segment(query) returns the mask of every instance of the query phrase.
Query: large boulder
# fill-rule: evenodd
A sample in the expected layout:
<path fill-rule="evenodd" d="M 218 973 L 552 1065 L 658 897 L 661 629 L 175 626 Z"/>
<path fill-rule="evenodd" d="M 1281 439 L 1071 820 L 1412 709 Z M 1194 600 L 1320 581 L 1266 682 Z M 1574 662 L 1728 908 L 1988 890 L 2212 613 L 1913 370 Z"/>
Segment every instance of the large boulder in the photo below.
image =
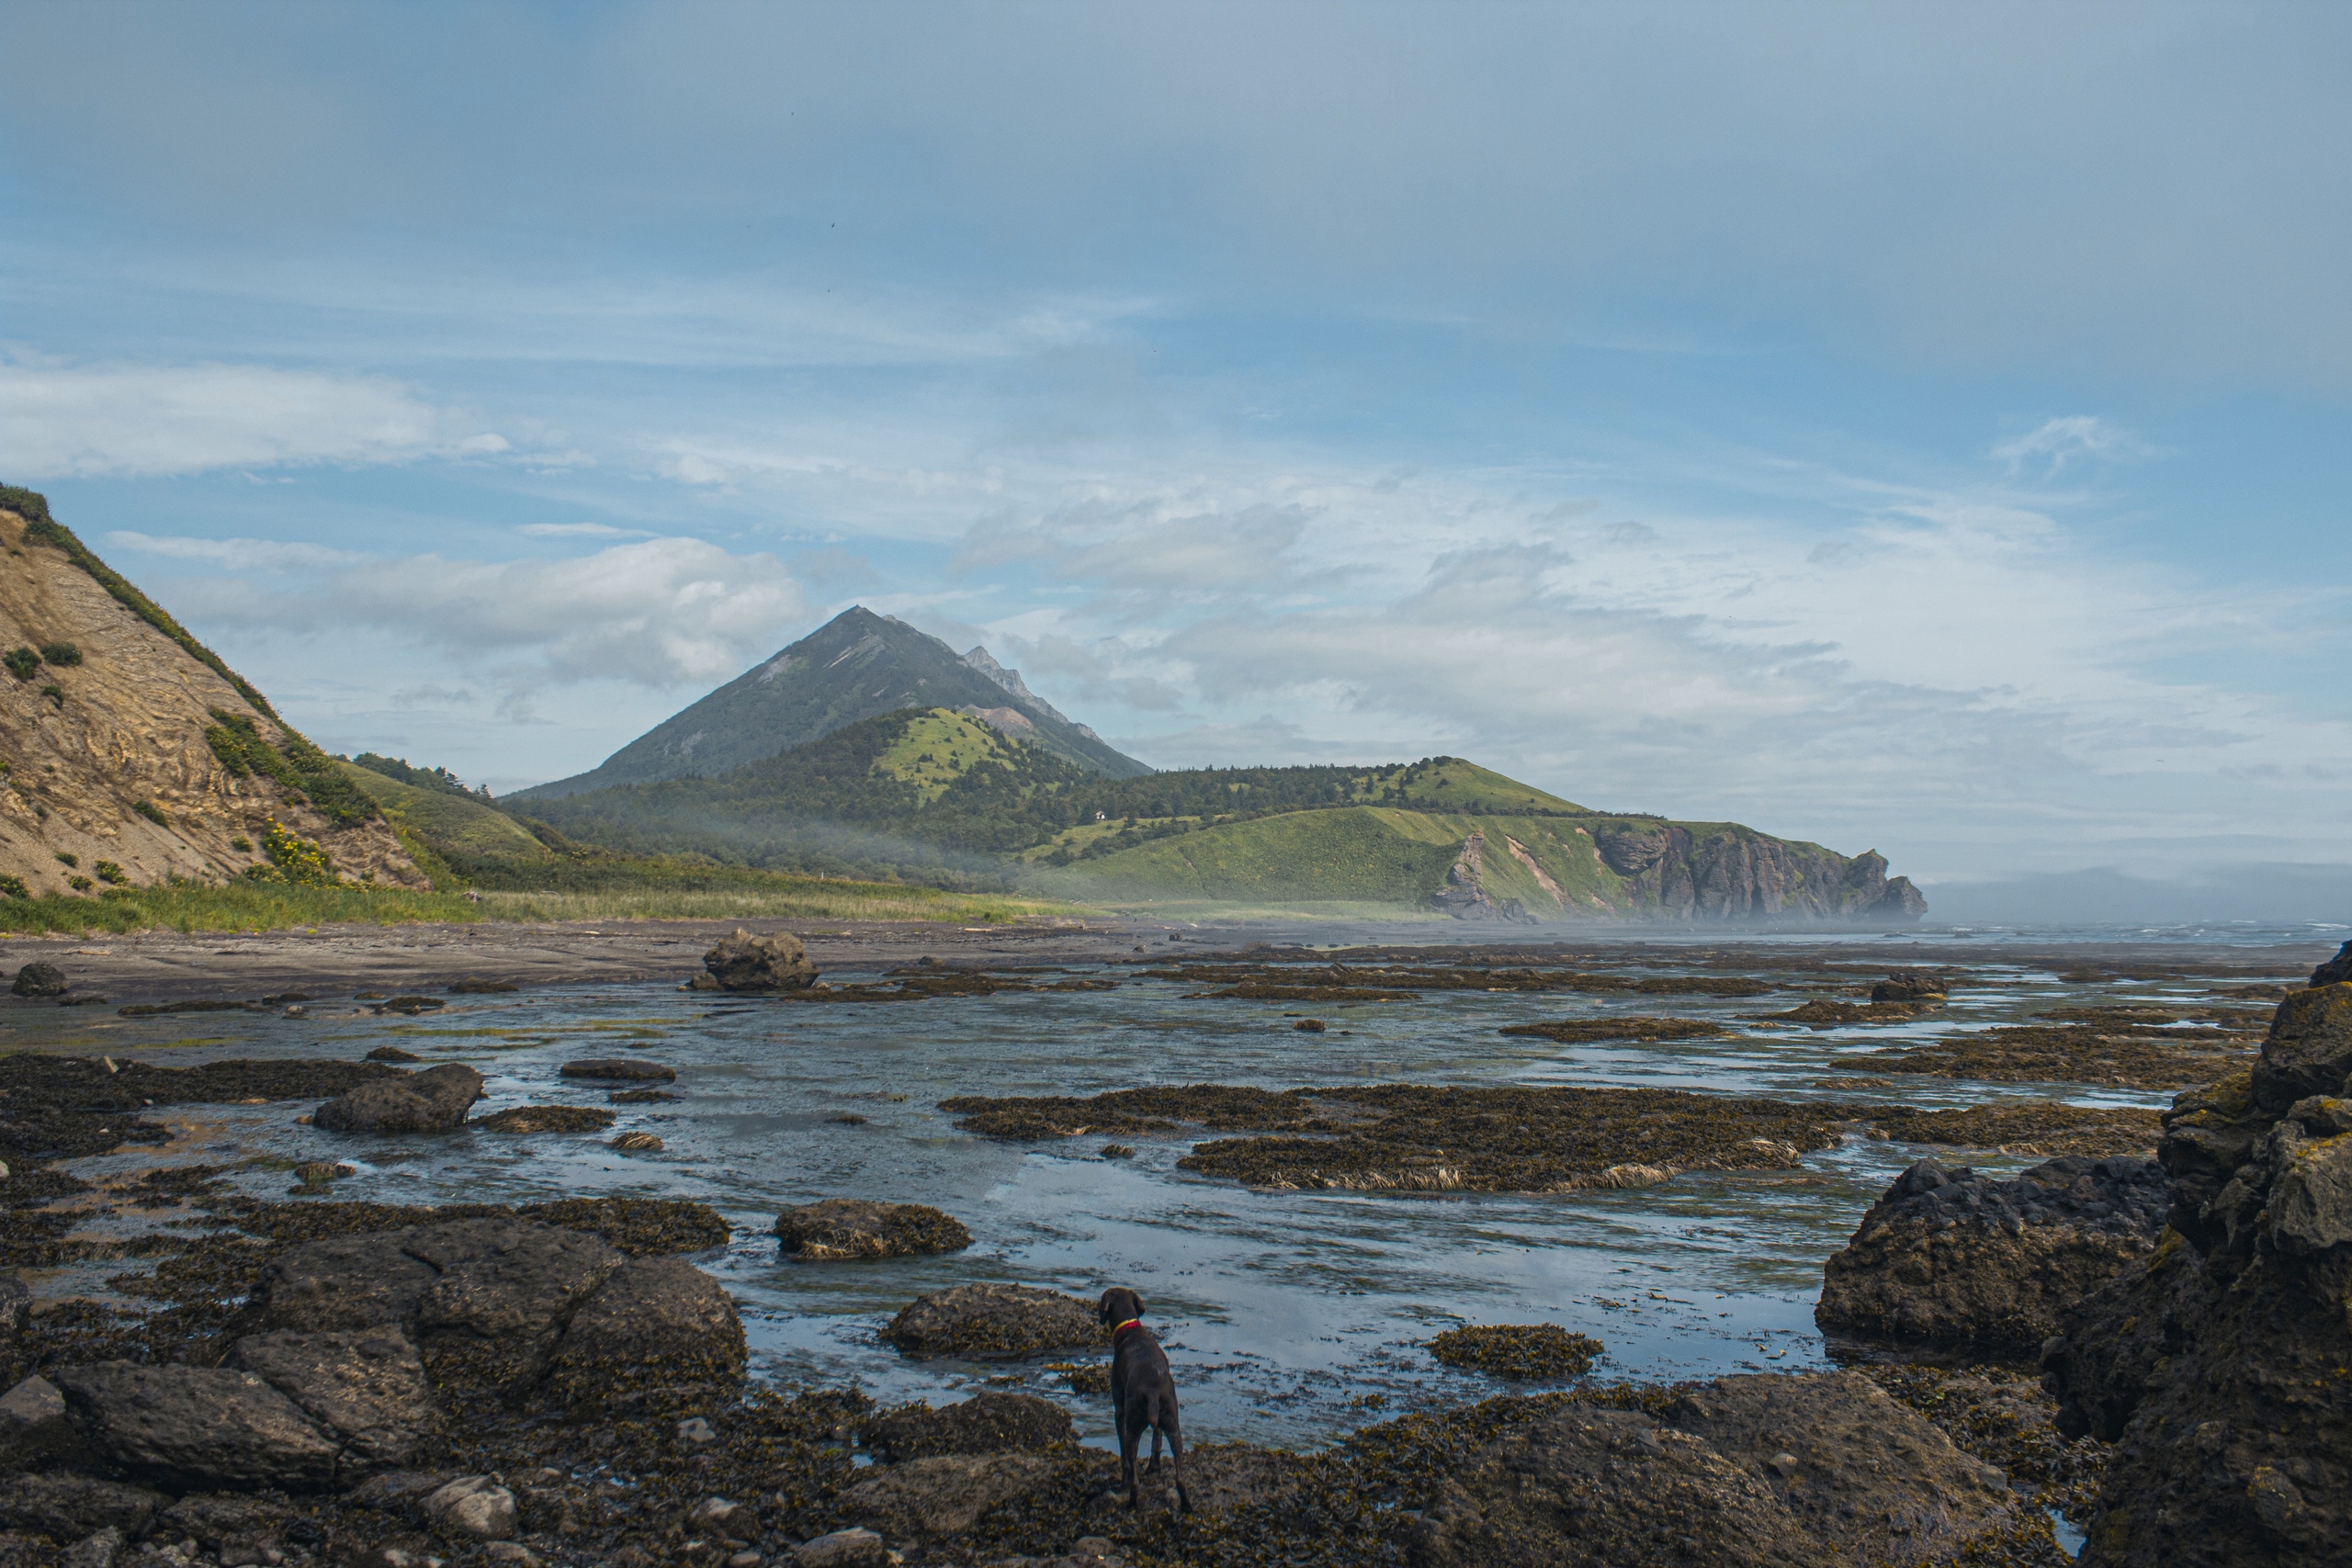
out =
<path fill-rule="evenodd" d="M 1857 1563 L 1905 1564 L 1942 1559 L 1984 1533 L 2011 1526 L 2021 1517 L 2018 1500 L 2002 1472 L 1958 1450 L 1942 1431 L 1857 1373 L 1743 1375 L 1689 1386 L 1661 1414 L 1669 1426 L 1704 1440 L 1779 1498 L 1804 1528 L 1840 1557 Z"/>
<path fill-rule="evenodd" d="M 2098 1160 L 2067 1156 L 2003 1181 L 1922 1159 L 1905 1171 L 1866 1215 L 1847 1247 L 1826 1260 L 1815 1319 L 1823 1330 L 1918 1344 L 1970 1348 L 1985 1354 L 2029 1355 L 2056 1330 L 2061 1314 L 2154 1249 L 2172 1200 L 2169 1181 L 2156 1162 L 2123 1157 Z"/>
<path fill-rule="evenodd" d="M 2338 957 L 2279 1006 L 2254 1071 L 2176 1100 L 2158 1155 L 2177 1181 L 2174 1231 L 2157 1253 L 2074 1309 L 2044 1351 L 2046 1381 L 2060 1401 L 2061 1427 L 2116 1439 L 2082 1561 L 2089 1568 L 2255 1568 L 2256 1563 L 2352 1563 L 2352 1179 L 2342 1154 L 2352 1135 L 2352 983 L 2332 978 Z"/>
<path fill-rule="evenodd" d="M 62 1540 L 76 1540 L 109 1527 L 133 1537 L 143 1534 L 155 1516 L 168 1505 L 168 1498 L 147 1488 L 67 1473 L 14 1474 L 0 1481 L 0 1527 Z"/>
<path fill-rule="evenodd" d="M 14 995 L 31 998 L 47 998 L 65 994 L 70 987 L 67 978 L 58 967 L 44 961 L 35 961 L 23 966 L 12 980 L 11 990 Z"/>
<path fill-rule="evenodd" d="M 175 1489 L 315 1489 L 334 1481 L 344 1446 L 257 1374 L 232 1369 L 109 1362 L 61 1369 L 54 1377 L 98 1454 L 122 1471 Z"/>
<path fill-rule="evenodd" d="M 1107 1337 L 1093 1303 L 1046 1289 L 989 1282 L 958 1286 L 918 1299 L 901 1310 L 883 1331 L 882 1337 L 906 1355 L 918 1358 L 956 1356 L 980 1359 L 1016 1359 L 1097 1344 Z"/>
<path fill-rule="evenodd" d="M 2346 942 L 2337 954 L 2316 968 L 2309 983 L 2311 987 L 2316 988 L 2334 984 L 2352 982 L 2352 942 Z"/>
<path fill-rule="evenodd" d="M 1481 1568 L 1508 1563 L 1544 1563 L 1550 1568 L 1829 1568 L 1836 1560 L 1767 1486 L 1702 1440 L 1635 1412 L 1570 1406 L 1550 1416 L 1513 1427 L 1470 1456 L 1441 1486 L 1411 1537 L 1412 1560 L 1418 1568 Z"/>
<path fill-rule="evenodd" d="M 970 1246 L 973 1237 L 961 1223 L 933 1207 L 852 1199 L 831 1199 L 784 1210 L 774 1226 L 784 1254 L 808 1260 L 861 1259 L 952 1252 Z"/>
<path fill-rule="evenodd" d="M 1043 1493 L 1065 1494 L 1091 1467 L 1098 1482 L 1107 1481 L 1115 1459 L 1099 1450 L 1086 1450 L 1067 1456 L 1027 1453 L 932 1456 L 888 1466 L 851 1488 L 841 1501 L 840 1515 L 890 1540 L 954 1540 L 969 1533 L 983 1515 Z"/>
<path fill-rule="evenodd" d="M 62 1395 L 51 1382 L 38 1376 L 28 1376 L 0 1395 L 0 1471 L 25 1466 L 51 1451 L 70 1445 L 71 1436 Z"/>
<path fill-rule="evenodd" d="M 740 1381 L 747 1362 L 747 1344 L 738 1311 L 718 1280 L 677 1258 L 633 1259 L 617 1269 L 574 1312 L 553 1357 L 556 1389 L 570 1404 L 587 1404 L 639 1399 L 665 1391 L 703 1391 Z"/>
<path fill-rule="evenodd" d="M 368 1330 L 306 1334 L 284 1331 L 242 1337 L 232 1348 L 231 1365 L 261 1376 L 345 1445 L 342 1468 L 394 1467 L 409 1460 L 435 1411 L 420 1355 L 398 1329 L 383 1327 Z"/>
<path fill-rule="evenodd" d="M 706 973 L 690 982 L 695 988 L 745 992 L 773 992 L 803 989 L 813 984 L 820 974 L 798 940 L 786 932 L 755 935 L 740 927 L 704 955 Z"/>
<path fill-rule="evenodd" d="M 1901 1003 L 1942 1000 L 1948 992 L 1951 981 L 1944 972 L 1905 968 L 1894 970 L 1872 987 L 1871 1000 L 1875 1003 Z"/>
<path fill-rule="evenodd" d="M 404 1134 L 447 1131 L 464 1124 L 469 1109 L 482 1096 L 483 1077 L 471 1067 L 453 1062 L 412 1074 L 369 1079 L 318 1108 L 313 1117 L 314 1125 L 330 1131 Z"/>

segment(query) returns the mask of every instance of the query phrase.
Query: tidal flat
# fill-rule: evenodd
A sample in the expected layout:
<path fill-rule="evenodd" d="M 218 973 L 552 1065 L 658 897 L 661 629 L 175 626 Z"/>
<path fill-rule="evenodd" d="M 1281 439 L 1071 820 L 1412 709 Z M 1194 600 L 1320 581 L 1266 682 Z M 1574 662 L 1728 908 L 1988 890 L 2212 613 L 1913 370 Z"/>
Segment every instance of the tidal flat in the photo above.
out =
<path fill-rule="evenodd" d="M 1436 1361 L 1427 1341 L 1465 1325 L 1551 1324 L 1601 1343 L 1590 1377 L 1643 1383 L 1834 1364 L 1811 1315 L 1823 1265 L 1895 1174 L 1920 1156 L 2007 1173 L 2081 1144 L 2121 1153 L 2171 1099 L 2166 1071 L 2115 1072 L 2116 1056 L 2226 1065 L 2253 1048 L 2257 992 L 2299 980 L 2334 944 L 1804 939 L 1479 941 L 1435 947 L 1424 932 L 1179 930 L 1136 924 L 962 931 L 820 927 L 801 931 L 834 994 L 781 999 L 680 991 L 713 931 L 689 927 L 359 932 L 9 943 L 8 966 L 44 957 L 107 1003 L 0 1008 L 0 1048 L 182 1068 L 233 1059 L 359 1061 L 390 1046 L 426 1066 L 463 1061 L 489 1080 L 473 1128 L 435 1135 L 337 1134 L 297 1122 L 308 1101 L 161 1104 L 135 1111 L 164 1133 L 59 1167 L 95 1190 L 42 1200 L 63 1247 L 27 1275 L 39 1297 L 130 1300 L 120 1280 L 169 1253 L 164 1228 L 186 1214 L 128 1190 L 160 1168 L 218 1167 L 218 1190 L 268 1202 L 524 1205 L 595 1197 L 685 1199 L 717 1210 L 731 1235 L 695 1257 L 742 1307 L 755 1375 L 784 1391 L 855 1386 L 887 1405 L 1014 1388 L 1067 1404 L 1090 1443 L 1109 1441 L 1108 1410 L 1073 1393 L 1067 1366 L 906 1360 L 877 1335 L 907 1302 L 959 1282 L 1006 1280 L 1091 1296 L 1114 1282 L 1136 1288 L 1179 1371 L 1189 1437 L 1311 1449 L 1396 1414 L 1456 1405 L 1521 1386 Z M 1102 1132 L 1014 1125 L 988 1136 L 944 1101 L 1050 1102 L 1182 1086 L 1322 1090 L 1396 1121 L 1419 1104 L 1396 1090 L 1637 1090 L 1654 1098 L 1611 1123 L 1636 1154 L 1643 1115 L 1720 1098 L 1785 1107 L 1772 1126 L 1817 1129 L 1732 1168 L 1680 1168 L 1669 1138 L 1649 1179 L 1538 1190 L 1274 1184 L 1250 1160 L 1194 1157 L 1248 1130 L 1168 1113 L 1118 1123 L 1132 1157 L 1105 1157 Z M 833 1197 L 932 1204 L 969 1228 L 971 1247 L 938 1256 L 819 1263 L 784 1256 L 771 1229 L 779 1210 Z M 1896 1020 L 1860 1006 L 1891 968 L 1923 964 L 1954 976 L 1947 999 Z M 591 1056 L 674 1068 L 657 1094 L 560 1073 Z M 119 1011 L 177 1000 L 285 998 L 266 1009 L 207 1010 L 198 1036 L 176 1014 Z M 1970 1052 L 1971 1041 L 2028 1027 L 2064 1050 Z M 1855 1005 L 1852 1023 L 1775 1020 L 1815 1001 Z M 349 1168 L 351 1175 L 297 1182 L 299 1166 Z M 1295 1140 L 1345 1138 L 1344 1126 L 1306 1124 Z M 1543 1123 L 1543 1138 L 1573 1145 L 1574 1121 Z M 659 1139 L 658 1153 L 613 1146 L 633 1133 Z M 596 1115 L 504 1114 L 550 1105 Z M 1981 1057 L 2000 1076 L 1960 1077 Z"/>

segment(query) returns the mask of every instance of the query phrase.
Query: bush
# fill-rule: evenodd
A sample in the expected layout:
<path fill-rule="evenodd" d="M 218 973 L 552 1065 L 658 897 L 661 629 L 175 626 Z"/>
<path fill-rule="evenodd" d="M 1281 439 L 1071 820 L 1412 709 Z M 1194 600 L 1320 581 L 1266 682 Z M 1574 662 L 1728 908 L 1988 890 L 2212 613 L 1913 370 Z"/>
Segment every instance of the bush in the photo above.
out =
<path fill-rule="evenodd" d="M 0 894 L 14 899 L 28 899 L 32 897 L 26 885 L 19 877 L 0 874 Z"/>
<path fill-rule="evenodd" d="M 57 852 L 54 855 L 55 861 L 70 868 L 78 867 L 78 856 L 71 852 Z"/>
<path fill-rule="evenodd" d="M 103 858 L 95 863 L 93 869 L 97 878 L 112 886 L 121 886 L 129 882 L 129 876 L 117 863 Z"/>
<path fill-rule="evenodd" d="M 264 834 L 264 853 L 284 881 L 297 885 L 332 886 L 339 881 L 330 857 L 319 844 L 300 838 L 273 819 L 268 822 Z"/>
<path fill-rule="evenodd" d="M 237 835 L 230 840 L 231 848 L 239 852 L 251 852 L 254 847 L 250 839 L 243 835 Z"/>
<path fill-rule="evenodd" d="M 83 664 L 83 655 L 76 645 L 61 641 L 43 645 L 39 651 L 42 661 L 54 667 L 69 667 Z"/>
<path fill-rule="evenodd" d="M 77 874 L 69 878 L 69 886 L 77 891 L 89 891 L 95 885 L 90 877 Z"/>
<path fill-rule="evenodd" d="M 273 747 L 259 732 L 252 717 L 213 708 L 210 715 L 218 722 L 204 732 L 208 744 L 232 777 L 243 778 L 257 773 L 273 779 L 284 788 L 290 803 L 312 805 L 341 826 L 373 818 L 378 813 L 374 801 L 346 777 L 334 761 L 289 729 L 282 748 Z"/>
<path fill-rule="evenodd" d="M 29 647 L 20 646 L 0 657 L 0 660 L 18 681 L 29 680 L 40 666 L 40 656 Z"/>
<path fill-rule="evenodd" d="M 64 694 L 62 688 L 52 682 L 40 687 L 40 694 L 50 700 L 54 707 L 62 709 Z"/>
<path fill-rule="evenodd" d="M 151 801 L 142 799 L 133 803 L 132 809 L 140 815 L 163 827 L 169 828 L 170 824 L 164 813 Z"/>

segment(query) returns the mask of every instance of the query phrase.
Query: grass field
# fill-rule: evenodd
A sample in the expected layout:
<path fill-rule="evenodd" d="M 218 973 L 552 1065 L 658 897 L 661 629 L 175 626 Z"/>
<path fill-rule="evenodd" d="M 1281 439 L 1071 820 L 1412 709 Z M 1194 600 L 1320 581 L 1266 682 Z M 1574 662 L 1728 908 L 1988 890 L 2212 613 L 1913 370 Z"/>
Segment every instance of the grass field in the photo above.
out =
<path fill-rule="evenodd" d="M 1091 913 L 1072 905 L 1018 896 L 955 894 L 917 886 L 849 882 L 714 868 L 714 875 L 667 882 L 652 874 L 637 883 L 575 891 L 483 892 L 478 903 L 459 895 L 358 886 L 315 887 L 240 883 L 217 887 L 186 883 L 112 891 L 96 897 L 51 896 L 30 900 L 0 898 L 0 933 L 262 931 L 342 924 L 375 924 L 766 919 L 938 921 L 978 925 Z"/>

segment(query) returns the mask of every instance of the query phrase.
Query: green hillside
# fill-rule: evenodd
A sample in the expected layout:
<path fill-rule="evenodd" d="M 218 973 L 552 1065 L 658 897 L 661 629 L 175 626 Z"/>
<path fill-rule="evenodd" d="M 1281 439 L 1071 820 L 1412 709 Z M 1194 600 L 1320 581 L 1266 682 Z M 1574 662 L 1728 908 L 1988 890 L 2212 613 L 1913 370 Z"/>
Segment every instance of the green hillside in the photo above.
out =
<path fill-rule="evenodd" d="M 463 884 L 486 868 L 550 867 L 559 857 L 515 818 L 459 791 L 406 783 L 366 765 L 342 763 L 343 772 L 378 805 L 411 852 L 439 885 L 446 879 Z"/>

